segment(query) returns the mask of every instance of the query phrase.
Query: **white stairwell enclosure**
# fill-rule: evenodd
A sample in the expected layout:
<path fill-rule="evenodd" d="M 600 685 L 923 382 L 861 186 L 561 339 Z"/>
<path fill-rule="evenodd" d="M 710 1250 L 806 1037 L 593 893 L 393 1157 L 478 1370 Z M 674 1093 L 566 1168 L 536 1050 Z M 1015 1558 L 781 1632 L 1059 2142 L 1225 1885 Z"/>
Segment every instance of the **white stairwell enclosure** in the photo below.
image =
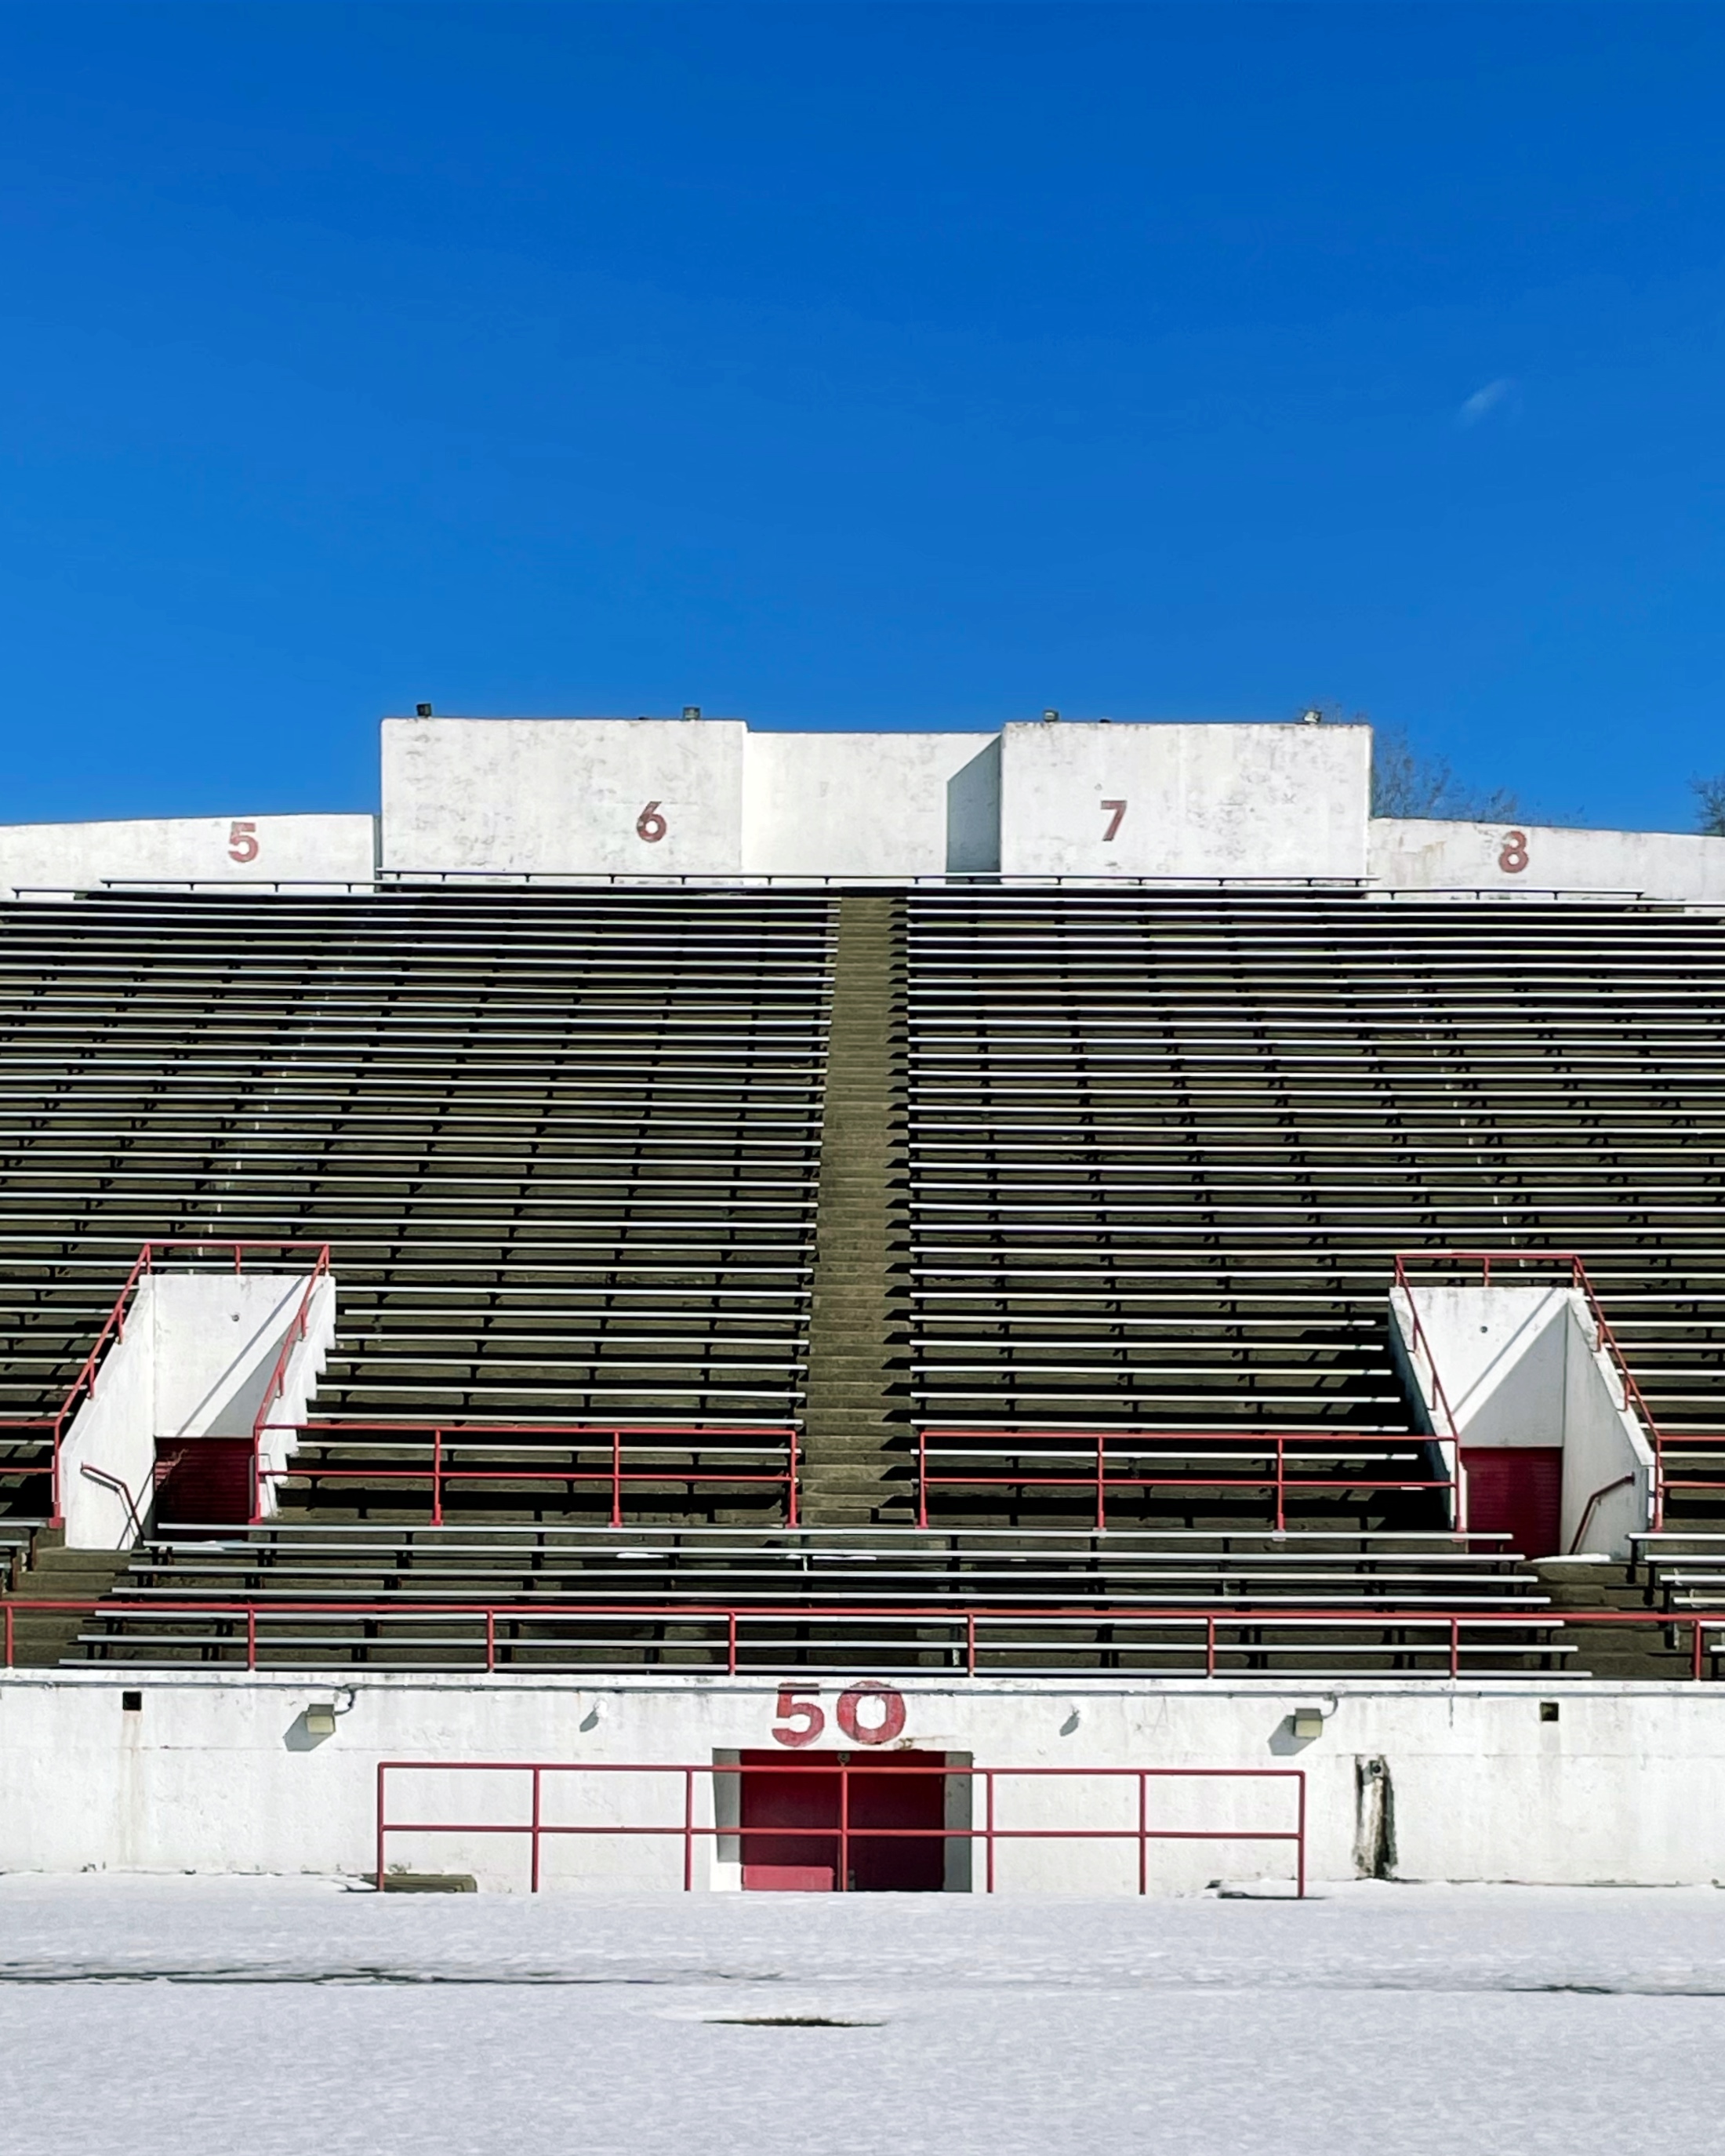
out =
<path fill-rule="evenodd" d="M 325 1252 L 303 1250 L 297 1261 L 289 1245 L 147 1245 L 91 1359 L 84 1395 L 59 1444 L 57 1480 L 67 1548 L 115 1550 L 130 1549 L 146 1529 L 161 1441 L 244 1440 L 254 1445 L 253 1509 L 273 1512 L 275 1475 L 284 1467 L 335 1335 L 336 1285 Z"/>
<path fill-rule="evenodd" d="M 1460 1496 L 1456 1526 L 1477 1531 L 1484 1525 L 1470 1502 L 1470 1459 L 1477 1480 L 1483 1455 L 1519 1455 L 1531 1470 L 1533 1455 L 1561 1454 L 1557 1551 L 1528 1554 L 1595 1553 L 1623 1558 L 1631 1554 L 1630 1538 L 1652 1525 L 1657 1457 L 1621 1364 L 1613 1355 L 1579 1260 L 1543 1252 L 1521 1265 L 1512 1257 L 1463 1258 L 1478 1277 L 1458 1281 L 1456 1260 L 1439 1260 L 1448 1276 L 1435 1278 L 1400 1265 L 1391 1300 L 1393 1345 L 1425 1427 L 1436 1438 Z M 1506 1459 L 1501 1467 L 1512 1477 L 1519 1461 Z"/>

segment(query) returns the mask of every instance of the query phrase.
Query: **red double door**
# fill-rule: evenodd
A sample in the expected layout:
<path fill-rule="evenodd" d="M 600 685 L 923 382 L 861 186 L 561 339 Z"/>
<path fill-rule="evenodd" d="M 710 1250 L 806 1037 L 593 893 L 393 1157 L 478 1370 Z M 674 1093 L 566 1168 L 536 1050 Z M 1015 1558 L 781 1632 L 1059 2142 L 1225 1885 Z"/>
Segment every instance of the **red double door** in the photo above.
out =
<path fill-rule="evenodd" d="M 847 1892 L 940 1892 L 945 1882 L 945 1757 L 943 1753 L 904 1751 L 877 1759 L 852 1760 L 848 1774 Z M 758 1770 L 740 1774 L 740 1818 L 743 1887 L 747 1891 L 836 1891 L 840 1864 L 841 1777 L 830 1757 L 787 1759 L 783 1753 L 744 1752 L 740 1764 Z M 865 1830 L 893 1830 L 871 1836 Z"/>
<path fill-rule="evenodd" d="M 1467 1523 L 1471 1532 L 1507 1533 L 1513 1550 L 1530 1558 L 1559 1553 L 1563 1454 L 1559 1447 L 1482 1448 L 1462 1447 L 1461 1460 L 1467 1479 Z"/>

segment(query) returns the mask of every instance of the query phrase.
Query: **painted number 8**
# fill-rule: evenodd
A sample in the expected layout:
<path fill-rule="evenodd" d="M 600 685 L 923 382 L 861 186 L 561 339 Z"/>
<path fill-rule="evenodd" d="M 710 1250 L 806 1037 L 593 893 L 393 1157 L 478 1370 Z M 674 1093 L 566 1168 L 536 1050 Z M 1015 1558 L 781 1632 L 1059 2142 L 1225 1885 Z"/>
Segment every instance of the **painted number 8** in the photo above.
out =
<path fill-rule="evenodd" d="M 656 800 L 648 802 L 637 820 L 635 828 L 637 837 L 648 843 L 657 843 L 666 835 L 668 827 L 666 820 L 660 812 L 660 803 Z"/>
<path fill-rule="evenodd" d="M 1527 835 L 1522 829 L 1510 829 L 1506 833 L 1497 863 L 1500 870 L 1510 874 L 1518 874 L 1526 870 L 1529 863 Z"/>

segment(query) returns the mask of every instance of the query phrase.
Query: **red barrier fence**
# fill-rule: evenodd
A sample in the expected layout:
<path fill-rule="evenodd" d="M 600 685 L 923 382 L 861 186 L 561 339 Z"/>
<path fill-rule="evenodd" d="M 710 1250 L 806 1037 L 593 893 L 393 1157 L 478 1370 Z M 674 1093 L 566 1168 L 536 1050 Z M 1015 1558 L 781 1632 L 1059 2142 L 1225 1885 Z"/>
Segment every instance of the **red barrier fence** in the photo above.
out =
<path fill-rule="evenodd" d="M 1455 1499 L 1454 1477 L 1331 1476 L 1302 1471 L 1303 1460 L 1321 1466 L 1328 1456 L 1355 1455 L 1367 1445 L 1421 1450 L 1429 1441 L 1419 1434 L 1350 1431 L 1344 1428 L 1271 1430 L 1054 1428 L 939 1424 L 918 1429 L 918 1527 L 927 1528 L 929 1491 L 939 1488 L 1068 1489 L 1093 1492 L 1095 1528 L 1106 1531 L 1108 1492 L 1127 1490 L 1273 1491 L 1276 1532 L 1284 1532 L 1287 1495 L 1334 1490 L 1412 1492 L 1444 1491 Z M 1258 1455 L 1272 1461 L 1267 1471 L 1240 1473 L 1222 1469 L 1209 1474 L 1129 1471 L 1129 1463 L 1164 1456 L 1178 1460 L 1206 1450 L 1247 1460 Z M 995 1460 L 1010 1463 L 995 1472 L 950 1472 L 929 1465 L 945 1455 L 973 1463 Z"/>
<path fill-rule="evenodd" d="M 1383 1609 L 1365 1614 L 1232 1606 L 1225 1610 L 1113 1602 L 1104 1606 L 851 1605 L 422 1601 L 399 1597 L 385 1602 L 282 1599 L 5 1601 L 3 1666 L 14 1668 L 16 1620 L 60 1613 L 128 1623 L 195 1618 L 206 1628 L 185 1637 L 206 1663 L 220 1664 L 223 1649 L 243 1647 L 245 1668 L 259 1668 L 259 1646 L 376 1649 L 411 1645 L 412 1626 L 468 1625 L 473 1660 L 446 1666 L 496 1670 L 545 1665 L 511 1661 L 511 1649 L 559 1644 L 512 1630 L 561 1624 L 582 1631 L 563 1644 L 591 1647 L 596 1629 L 670 1625 L 706 1636 L 637 1643 L 705 1659 L 664 1664 L 737 1673 L 838 1673 L 852 1666 L 813 1663 L 806 1658 L 822 1645 L 853 1655 L 862 1650 L 945 1653 L 952 1673 L 990 1675 L 980 1658 L 990 1653 L 1057 1657 L 1061 1632 L 1108 1630 L 1114 1637 L 1078 1644 L 1081 1651 L 1108 1655 L 1173 1649 L 1184 1642 L 1129 1637 L 1134 1630 L 1185 1634 L 1193 1676 L 1216 1676 L 1341 1674 L 1309 1640 L 1298 1645 L 1315 1657 L 1313 1665 L 1281 1671 L 1269 1666 L 1279 1635 L 1292 1631 L 1321 1634 L 1333 1658 L 1367 1654 L 1437 1657 L 1449 1678 L 1459 1677 L 1464 1656 L 1506 1651 L 1489 1642 L 1505 1630 L 1548 1635 L 1507 1651 L 1545 1654 L 1561 1651 L 1570 1628 L 1659 1626 L 1677 1639 L 1687 1630 L 1691 1678 L 1702 1682 L 1725 1649 L 1725 1614 L 1614 1610 L 1547 1614 Z M 357 1640 L 270 1640 L 277 1625 L 375 1628 L 386 1622 L 407 1633 L 389 1640 L 376 1630 Z M 911 1639 L 871 1638 L 863 1628 L 913 1627 Z M 115 1633 L 113 1645 L 148 1646 L 150 1635 Z M 1254 1658 L 1261 1666 L 1232 1670 L 1221 1666 L 1223 1656 Z M 351 1662 L 268 1664 L 303 1669 L 352 1667 Z M 574 1667 L 637 1669 L 638 1658 L 611 1666 L 586 1660 Z M 788 1640 L 769 1637 L 772 1626 L 791 1627 L 801 1636 Z M 944 1643 L 925 1635 L 939 1626 L 950 1635 Z M 223 1621 L 236 1628 L 226 1635 L 208 1627 Z M 141 1656 L 115 1666 L 150 1666 Z M 440 1638 L 438 1648 L 464 1644 Z"/>
<path fill-rule="evenodd" d="M 720 1779 L 760 1775 L 785 1776 L 785 1764 L 458 1761 L 380 1761 L 376 1783 L 376 1882 L 384 1888 L 387 1839 L 391 1835 L 449 1833 L 529 1837 L 531 1892 L 540 1891 L 542 1841 L 552 1836 L 679 1837 L 683 1844 L 683 1890 L 693 1891 L 694 1847 L 700 1840 L 741 1840 L 750 1834 L 838 1845 L 835 1890 L 847 1891 L 851 1844 L 860 1840 L 980 1840 L 985 1847 L 985 1892 L 996 1891 L 997 1844 L 1003 1841 L 1130 1841 L 1138 1846 L 1138 1893 L 1147 1893 L 1149 1845 L 1158 1840 L 1293 1843 L 1296 1849 L 1296 1895 L 1303 1899 L 1306 1886 L 1307 1792 L 1303 1769 L 903 1766 L 852 1765 L 839 1756 L 804 1755 L 804 1763 L 839 1777 L 839 1813 L 836 1827 L 697 1824 L 697 1778 L 712 1776 L 716 1796 Z M 1297 1791 L 1297 1820 L 1292 1828 L 1262 1830 L 1158 1828 L 1149 1824 L 1149 1784 L 1171 1780 L 1292 1783 Z M 386 1779 L 392 1773 L 524 1774 L 530 1777 L 530 1817 L 519 1823 L 389 1820 Z M 544 1817 L 543 1777 L 602 1774 L 679 1776 L 683 1789 L 683 1820 L 677 1825 L 548 1823 Z M 1055 1778 L 1086 1782 L 1134 1780 L 1137 1789 L 1137 1824 L 1122 1828 L 1003 1827 L 997 1823 L 996 1789 L 999 1782 Z M 877 1779 L 883 1773 L 983 1783 L 985 1823 L 968 1827 L 866 1827 L 851 1824 L 850 1784 L 857 1777 Z"/>
<path fill-rule="evenodd" d="M 263 1425 L 268 1429 L 294 1430 L 308 1445 L 367 1444 L 374 1450 L 420 1448 L 423 1463 L 345 1466 L 293 1460 L 279 1469 L 259 1471 L 259 1484 L 286 1481 L 407 1482 L 426 1486 L 430 1495 L 429 1525 L 443 1525 L 444 1489 L 467 1483 L 499 1485 L 527 1483 L 608 1487 L 612 1527 L 624 1525 L 624 1492 L 635 1486 L 698 1487 L 771 1486 L 784 1491 L 784 1525 L 798 1527 L 799 1442 L 793 1425 L 659 1424 L 612 1426 L 560 1423 L 474 1423 L 458 1424 L 344 1421 Z M 679 1453 L 716 1459 L 728 1452 L 756 1461 L 782 1452 L 783 1464 L 766 1466 L 639 1465 L 646 1457 Z M 534 1455 L 531 1465 L 472 1464 L 472 1455 L 490 1445 L 507 1451 L 512 1460 Z M 596 1464 L 579 1465 L 582 1453 L 601 1455 Z M 253 1525 L 262 1517 L 254 1499 Z"/>

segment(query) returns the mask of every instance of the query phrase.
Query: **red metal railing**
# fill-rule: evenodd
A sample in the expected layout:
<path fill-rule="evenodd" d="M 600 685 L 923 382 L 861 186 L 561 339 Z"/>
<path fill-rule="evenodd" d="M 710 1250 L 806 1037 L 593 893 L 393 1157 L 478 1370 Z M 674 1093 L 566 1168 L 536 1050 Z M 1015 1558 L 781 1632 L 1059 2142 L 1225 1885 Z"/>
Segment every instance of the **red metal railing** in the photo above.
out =
<path fill-rule="evenodd" d="M 1717 1449 L 1725 1442 L 1725 1431 L 1664 1431 L 1641 1389 L 1612 1328 L 1581 1255 L 1569 1251 L 1444 1251 L 1401 1253 L 1395 1260 L 1395 1282 L 1408 1294 L 1410 1309 L 1414 1307 L 1409 1265 L 1478 1266 L 1482 1286 L 1490 1286 L 1494 1268 L 1543 1266 L 1558 1268 L 1568 1286 L 1582 1294 L 1602 1348 L 1619 1378 L 1626 1405 L 1640 1423 L 1654 1456 L 1652 1527 L 1656 1532 L 1663 1527 L 1666 1491 L 1689 1487 L 1720 1491 L 1725 1486 L 1721 1478 L 1686 1479 L 1666 1474 L 1666 1450 L 1694 1445 Z M 1455 1419 L 1446 1399 L 1442 1403 L 1453 1431 Z M 1417 1332 L 1417 1308 L 1413 1317 Z"/>
<path fill-rule="evenodd" d="M 975 1767 L 852 1765 L 836 1756 L 801 1754 L 798 1763 L 839 1779 L 839 1814 L 835 1825 L 806 1828 L 697 1823 L 697 1779 L 710 1775 L 714 1784 L 733 1777 L 740 1788 L 750 1774 L 785 1775 L 788 1764 L 699 1764 L 487 1761 L 380 1761 L 376 1784 L 376 1883 L 384 1888 L 387 1839 L 393 1834 L 465 1834 L 529 1837 L 531 1892 L 540 1891 L 542 1841 L 553 1836 L 679 1837 L 683 1845 L 683 1890 L 693 1891 L 694 1849 L 700 1840 L 745 1840 L 754 1834 L 837 1845 L 835 1890 L 848 1891 L 851 1845 L 860 1840 L 959 1840 L 985 1845 L 985 1892 L 996 1892 L 996 1845 L 1002 1841 L 1129 1841 L 1137 1844 L 1139 1894 L 1148 1892 L 1149 1845 L 1158 1840 L 1293 1843 L 1296 1849 L 1296 1895 L 1303 1899 L 1306 1887 L 1307 1793 L 1305 1773 L 1301 1769 L 1047 1767 L 997 1768 Z M 1297 1793 L 1297 1823 L 1288 1829 L 1175 1829 L 1149 1825 L 1149 1784 L 1172 1780 L 1294 1783 Z M 392 1773 L 524 1774 L 530 1778 L 530 1819 L 510 1823 L 391 1820 L 386 1815 L 387 1778 Z M 675 1825 L 553 1824 L 544 1818 L 543 1777 L 609 1774 L 679 1776 L 683 1788 L 683 1820 Z M 862 1827 L 851 1823 L 850 1788 L 853 1778 L 888 1774 L 983 1782 L 985 1823 L 968 1827 Z M 1136 1782 L 1137 1824 L 1119 1828 L 1006 1827 L 997 1823 L 996 1789 L 1000 1781 L 1050 1779 Z"/>
<path fill-rule="evenodd" d="M 1080 1489 L 1093 1492 L 1095 1527 L 1105 1532 L 1108 1492 L 1132 1489 L 1251 1490 L 1274 1491 L 1276 1532 L 1284 1532 L 1287 1494 L 1332 1490 L 1410 1492 L 1445 1491 L 1455 1501 L 1454 1477 L 1322 1476 L 1299 1472 L 1299 1447 L 1323 1445 L 1333 1453 L 1373 1445 L 1418 1447 L 1429 1441 L 1417 1434 L 1351 1431 L 1343 1427 L 1264 1431 L 1038 1428 L 970 1425 L 926 1425 L 918 1430 L 918 1527 L 929 1527 L 929 1491 L 950 1487 Z M 1136 1473 L 1124 1471 L 1109 1453 L 1139 1458 L 1165 1447 L 1172 1455 L 1223 1447 L 1274 1458 L 1268 1473 Z M 930 1444 L 938 1448 L 948 1440 L 972 1449 L 962 1456 L 975 1459 L 1004 1456 L 1021 1460 L 1026 1452 L 1044 1446 L 1062 1447 L 1084 1463 L 1082 1472 L 1049 1473 L 1018 1465 L 990 1474 L 939 1472 L 929 1467 Z M 1287 1447 L 1297 1448 L 1291 1464 Z"/>
<path fill-rule="evenodd" d="M 0 1430 L 38 1429 L 52 1433 L 50 1525 L 63 1526 L 60 1450 L 69 1424 L 81 1404 L 95 1396 L 99 1367 L 109 1342 L 124 1341 L 125 1313 L 140 1285 L 171 1252 L 206 1257 L 217 1254 L 232 1254 L 233 1271 L 243 1271 L 246 1254 L 260 1251 L 312 1253 L 311 1282 L 330 1268 L 329 1245 L 284 1240 L 192 1237 L 146 1241 L 128 1275 L 97 1337 L 54 1416 L 0 1419 Z M 276 1379 L 284 1374 L 292 1332 L 277 1364 Z M 310 1281 L 300 1312 L 301 1329 L 310 1291 Z M 267 1394 L 264 1413 L 275 1394 Z"/>
<path fill-rule="evenodd" d="M 606 1486 L 611 1492 L 611 1526 L 622 1526 L 624 1491 L 637 1485 L 696 1486 L 771 1486 L 785 1492 L 785 1525 L 799 1525 L 799 1439 L 794 1425 L 709 1425 L 667 1424 L 608 1426 L 555 1423 L 471 1423 L 463 1424 L 342 1421 L 265 1425 L 294 1430 L 312 1444 L 356 1440 L 362 1436 L 420 1442 L 429 1448 L 424 1464 L 340 1466 L 291 1460 L 280 1469 L 258 1471 L 260 1481 L 406 1482 L 429 1486 L 429 1525 L 443 1524 L 443 1491 L 451 1485 L 539 1483 Z M 461 1465 L 448 1455 L 489 1443 L 533 1437 L 556 1439 L 571 1454 L 566 1466 L 548 1458 L 526 1466 Z M 754 1459 L 782 1445 L 785 1465 L 770 1469 L 666 1465 L 655 1468 L 630 1464 L 645 1455 L 677 1450 L 716 1455 L 731 1442 L 751 1439 L 764 1442 L 735 1446 Z M 603 1452 L 603 1465 L 578 1465 L 582 1450 Z M 258 1522 L 258 1504 L 254 1495 L 253 1525 Z M 518 1457 L 533 1448 L 513 1447 Z"/>
<path fill-rule="evenodd" d="M 64 1614 L 125 1624 L 191 1618 L 243 1628 L 233 1636 L 207 1630 L 192 1636 L 206 1661 L 219 1659 L 212 1650 L 243 1645 L 245 1668 L 257 1670 L 272 1626 L 469 1625 L 468 1640 L 385 1638 L 375 1629 L 356 1644 L 362 1649 L 472 1645 L 486 1673 L 512 1666 L 510 1650 L 560 1643 L 509 1635 L 510 1628 L 578 1627 L 562 1644 L 591 1648 L 596 1628 L 672 1625 L 706 1636 L 637 1643 L 705 1659 L 648 1666 L 704 1667 L 727 1674 L 838 1673 L 806 1659 L 822 1643 L 806 1636 L 811 1628 L 828 1631 L 832 1651 L 945 1652 L 952 1673 L 982 1675 L 981 1656 L 1015 1650 L 1047 1664 L 1064 1631 L 1108 1630 L 1109 1640 L 1079 1643 L 1083 1653 L 1173 1651 L 1183 1642 L 1124 1636 L 1149 1628 L 1188 1635 L 1192 1674 L 1210 1677 L 1257 1675 L 1310 1677 L 1324 1672 L 1319 1665 L 1279 1672 L 1267 1666 L 1275 1634 L 1318 1633 L 1343 1655 L 1346 1634 L 1365 1635 L 1355 1653 L 1440 1656 L 1451 1679 L 1461 1676 L 1463 1654 L 1504 1651 L 1487 1644 L 1494 1634 L 1516 1631 L 1550 1636 L 1509 1646 L 1507 1652 L 1552 1654 L 1572 1626 L 1657 1627 L 1690 1639 L 1690 1677 L 1700 1682 L 1725 1649 L 1725 1612 L 1456 1610 L 1439 1604 L 1357 1613 L 1231 1604 L 1211 1609 L 1114 1601 L 1095 1606 L 819 1605 L 783 1604 L 388 1600 L 122 1599 L 3 1601 L 4 1666 L 15 1667 L 15 1620 Z M 888 1641 L 857 1636 L 861 1626 L 914 1628 L 914 1638 Z M 147 1647 L 149 1634 L 114 1632 L 91 1644 Z M 1225 1669 L 1223 1656 L 1256 1658 L 1262 1668 Z M 787 1641 L 762 1635 L 773 1626 L 792 1626 L 800 1636 Z M 939 1625 L 951 1635 L 944 1644 L 925 1636 Z M 990 1632 L 1014 1635 L 990 1646 Z"/>

